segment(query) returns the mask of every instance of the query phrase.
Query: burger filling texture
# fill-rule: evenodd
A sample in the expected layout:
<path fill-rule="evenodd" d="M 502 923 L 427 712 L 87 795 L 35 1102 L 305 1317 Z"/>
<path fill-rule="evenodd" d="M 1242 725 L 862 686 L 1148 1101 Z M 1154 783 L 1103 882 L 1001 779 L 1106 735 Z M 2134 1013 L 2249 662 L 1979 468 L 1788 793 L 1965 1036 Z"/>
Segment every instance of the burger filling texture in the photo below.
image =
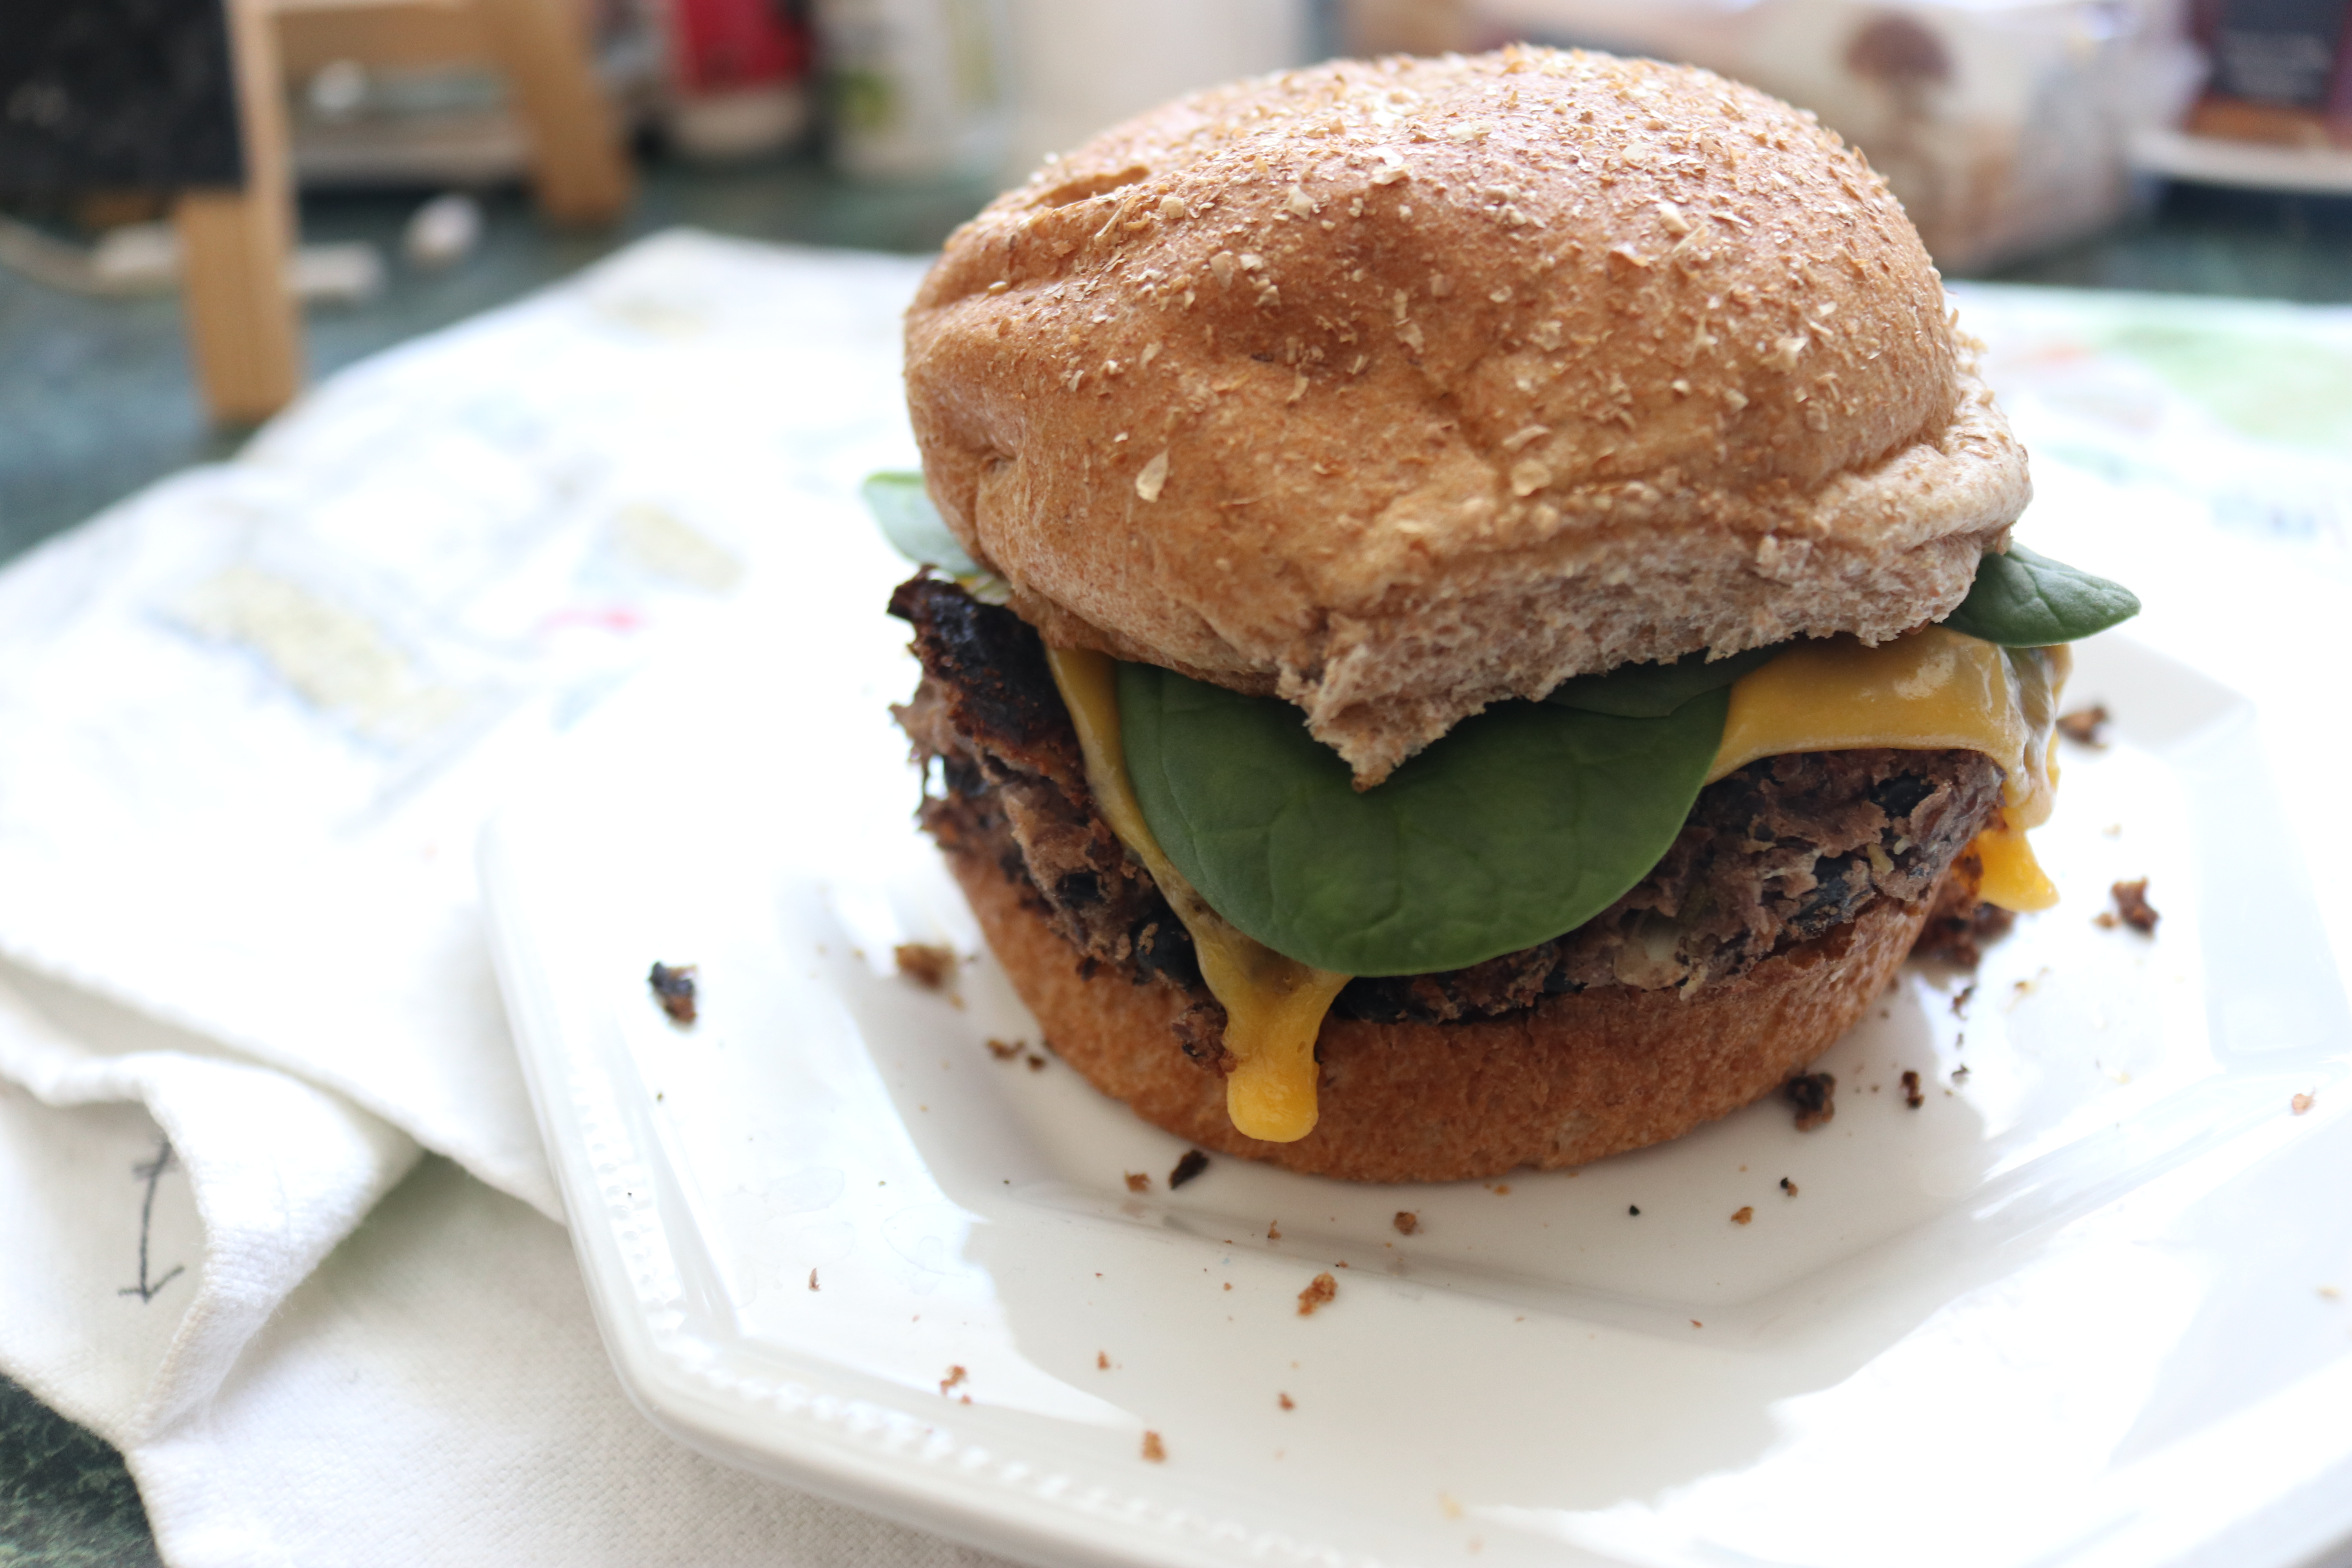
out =
<path fill-rule="evenodd" d="M 1691 995 L 1853 920 L 1874 900 L 1930 899 L 1958 860 L 1976 898 L 2007 911 L 2038 910 L 2057 900 L 2024 837 L 2049 815 L 2055 783 L 2049 752 L 2072 640 L 2121 622 L 2139 608 L 2129 591 L 2017 546 L 1984 558 L 1969 595 L 1945 620 L 1873 647 L 1848 637 L 1803 639 L 1726 658 L 1623 667 L 1475 716 L 1369 791 L 1306 728 L 1292 705 L 1045 641 L 1001 603 L 1000 585 L 961 552 L 910 474 L 875 476 L 866 491 L 887 535 L 908 557 L 952 574 L 902 584 L 890 610 L 914 626 L 924 681 L 898 717 L 937 779 L 923 821 L 948 851 L 989 858 L 1039 903 L 1084 962 L 1205 994 L 1186 1016 L 1184 1049 L 1223 1071 L 1234 1128 L 1271 1142 L 1303 1138 L 1316 1124 L 1315 1038 L 1327 1014 L 1430 1023 L 1507 1013 L 1559 994 L 1612 984 Z"/>

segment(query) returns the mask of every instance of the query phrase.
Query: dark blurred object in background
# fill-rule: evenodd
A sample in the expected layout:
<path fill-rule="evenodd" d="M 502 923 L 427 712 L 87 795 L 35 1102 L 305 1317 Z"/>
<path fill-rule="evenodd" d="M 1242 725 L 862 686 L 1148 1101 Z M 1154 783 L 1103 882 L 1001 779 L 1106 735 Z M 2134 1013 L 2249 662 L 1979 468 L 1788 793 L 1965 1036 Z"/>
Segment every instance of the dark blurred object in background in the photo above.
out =
<path fill-rule="evenodd" d="M 2189 128 L 2195 133 L 2306 147 L 2334 147 L 2352 152 L 2352 0 L 2197 0 L 2194 28 L 2212 64 L 2206 92 L 2191 117 Z"/>
<path fill-rule="evenodd" d="M 2135 144 L 2135 163 L 2145 172 L 2204 184 L 2352 201 L 2352 4 L 2346 0 L 2196 0 L 2193 28 L 2211 64 L 2205 91 L 2183 128 L 2151 130 Z"/>
<path fill-rule="evenodd" d="M 55 203 L 93 190 L 169 191 L 194 185 L 236 186 L 245 179 L 227 34 L 220 0 L 8 0 L 0 5 L 0 196 Z"/>
<path fill-rule="evenodd" d="M 0 0 L 0 199 L 15 210 L 0 218 L 0 262 L 64 291 L 105 297 L 177 289 L 207 411 L 218 423 L 257 423 L 289 402 L 303 378 L 302 331 L 295 297 L 363 299 L 382 289 L 383 263 L 369 246 L 298 248 L 286 94 L 290 76 L 320 115 L 348 117 L 362 106 L 371 66 L 395 71 L 449 66 L 495 72 L 520 122 L 538 208 L 561 225 L 605 225 L 623 215 L 635 182 L 616 141 L 608 97 L 593 72 L 587 22 L 576 0 Z M 457 210 L 445 207 L 410 251 L 443 265 L 472 247 Z M 70 226 L 103 231 L 89 247 L 38 226 Z"/>

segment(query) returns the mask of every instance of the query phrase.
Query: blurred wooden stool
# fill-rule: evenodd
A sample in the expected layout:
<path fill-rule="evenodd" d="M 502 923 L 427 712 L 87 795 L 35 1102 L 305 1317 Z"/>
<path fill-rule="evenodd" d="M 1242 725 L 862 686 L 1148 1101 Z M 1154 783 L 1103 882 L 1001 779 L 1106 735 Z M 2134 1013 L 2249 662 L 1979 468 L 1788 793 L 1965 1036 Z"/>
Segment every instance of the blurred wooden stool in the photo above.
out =
<path fill-rule="evenodd" d="M 182 251 L 183 306 L 197 381 L 208 412 L 216 423 L 256 424 L 291 401 L 302 380 L 301 321 L 287 275 L 296 235 L 286 122 L 273 37 L 255 0 L 223 0 L 244 167 L 243 184 L 235 188 L 193 187 L 179 193 L 173 212 Z"/>
<path fill-rule="evenodd" d="M 488 64 L 505 78 L 527 137 L 535 197 L 546 217 L 562 224 L 596 225 L 617 219 L 630 198 L 632 183 L 608 103 L 595 76 L 586 14 L 577 0 L 259 0 L 274 17 L 283 71 L 291 79 L 304 79 L 327 65 L 347 60 L 366 67 L 425 67 L 465 63 Z"/>
<path fill-rule="evenodd" d="M 176 199 L 175 219 L 183 251 L 184 301 L 198 380 L 212 417 L 226 423 L 257 423 L 291 401 L 302 380 L 301 318 L 286 277 L 297 229 L 283 84 L 336 59 L 386 67 L 487 61 L 505 76 L 530 142 L 533 193 L 543 214 L 559 224 L 610 223 L 626 208 L 633 184 L 608 104 L 595 78 L 584 18 L 572 0 L 225 0 L 246 173 L 241 189 L 190 189 Z"/>

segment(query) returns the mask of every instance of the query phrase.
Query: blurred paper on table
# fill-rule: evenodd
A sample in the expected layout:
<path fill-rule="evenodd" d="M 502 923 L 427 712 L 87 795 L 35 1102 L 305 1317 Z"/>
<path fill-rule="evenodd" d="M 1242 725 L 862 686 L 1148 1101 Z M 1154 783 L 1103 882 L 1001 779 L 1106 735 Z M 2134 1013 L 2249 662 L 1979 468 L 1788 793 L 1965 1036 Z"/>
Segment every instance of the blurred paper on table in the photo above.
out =
<path fill-rule="evenodd" d="M 2173 508 L 2188 506 L 2216 531 L 2281 552 L 2294 571 L 2352 585 L 2352 310 L 2127 293 L 1960 285 L 1955 291 L 1966 328 L 1990 345 L 1984 370 L 2032 457 L 2038 490 L 2046 497 L 2063 469 Z"/>
<path fill-rule="evenodd" d="M 2129 579 L 2147 607 L 2133 636 L 2150 644 L 2195 652 L 2206 672 L 2253 697 L 2264 711 L 2263 744 L 2289 817 L 2313 825 L 2336 809 L 2352 749 L 2339 722 L 2341 656 L 2327 651 L 2352 582 L 2352 308 L 1964 283 L 1953 290 L 1965 327 L 1989 344 L 1983 369 L 2032 459 L 2035 500 L 2020 524 L 2020 538 L 2064 559 Z M 2331 889 L 2352 878 L 2352 847 L 2338 835 L 2310 828 L 2304 837 L 2314 886 Z M 2352 962 L 2352 903 L 2329 898 L 2319 910 L 2339 963 Z"/>
<path fill-rule="evenodd" d="M 163 1016 L 339 1090 L 546 1211 L 555 1205 L 474 931 L 471 836 L 516 761 L 572 726 L 654 653 L 841 541 L 869 541 L 856 480 L 911 457 L 898 384 L 898 316 L 922 268 L 908 258 L 786 251 L 675 232 L 640 244 L 553 289 L 341 372 L 263 430 L 235 461 L 177 474 L 0 574 L 0 954 Z"/>

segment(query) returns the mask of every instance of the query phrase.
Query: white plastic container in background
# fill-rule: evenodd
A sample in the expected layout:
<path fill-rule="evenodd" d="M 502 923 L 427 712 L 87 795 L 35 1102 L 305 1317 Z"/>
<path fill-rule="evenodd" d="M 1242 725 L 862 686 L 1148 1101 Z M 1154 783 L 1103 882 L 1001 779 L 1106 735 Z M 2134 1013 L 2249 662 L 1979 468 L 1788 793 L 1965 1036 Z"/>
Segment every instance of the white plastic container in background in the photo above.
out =
<path fill-rule="evenodd" d="M 1307 63 L 1315 44 L 1310 0 L 1010 0 L 1017 112 L 1001 173 L 1008 180 L 1024 176 L 1050 153 L 1067 152 L 1101 129 L 1181 94 L 1226 81 Z"/>
<path fill-rule="evenodd" d="M 1003 163 L 1013 113 L 1009 72 L 1011 32 L 1004 0 L 820 0 L 816 9 L 832 159 L 851 178 L 880 183 L 992 177 Z"/>

